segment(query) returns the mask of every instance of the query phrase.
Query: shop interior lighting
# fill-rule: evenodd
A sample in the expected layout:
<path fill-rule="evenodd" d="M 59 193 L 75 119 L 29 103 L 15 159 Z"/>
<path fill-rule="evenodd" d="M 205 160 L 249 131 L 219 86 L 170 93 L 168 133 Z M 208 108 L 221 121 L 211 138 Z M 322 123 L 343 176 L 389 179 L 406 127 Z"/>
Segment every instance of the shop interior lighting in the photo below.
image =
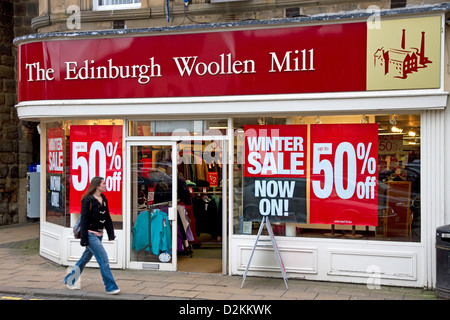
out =
<path fill-rule="evenodd" d="M 416 132 L 412 130 L 411 129 L 408 133 L 409 136 L 414 137 L 416 136 Z"/>
<path fill-rule="evenodd" d="M 403 129 L 401 128 L 399 128 L 394 125 L 394 126 L 391 127 L 391 131 L 394 133 L 402 133 L 403 131 Z"/>

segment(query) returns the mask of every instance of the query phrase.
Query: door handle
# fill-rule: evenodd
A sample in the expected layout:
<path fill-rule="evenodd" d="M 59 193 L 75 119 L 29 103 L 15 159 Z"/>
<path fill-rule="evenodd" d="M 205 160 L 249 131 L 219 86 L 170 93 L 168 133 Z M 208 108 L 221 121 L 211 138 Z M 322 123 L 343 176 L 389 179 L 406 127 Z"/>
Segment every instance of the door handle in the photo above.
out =
<path fill-rule="evenodd" d="M 175 218 L 175 208 L 173 207 L 169 207 L 168 210 L 168 217 L 170 221 L 173 221 Z"/>

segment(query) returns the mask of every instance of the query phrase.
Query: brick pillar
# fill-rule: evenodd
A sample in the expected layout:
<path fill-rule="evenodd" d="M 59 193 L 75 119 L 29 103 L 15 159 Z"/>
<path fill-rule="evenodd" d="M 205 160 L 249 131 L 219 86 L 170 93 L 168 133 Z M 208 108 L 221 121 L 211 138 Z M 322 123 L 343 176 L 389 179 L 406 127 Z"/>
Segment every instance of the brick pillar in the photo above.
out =
<path fill-rule="evenodd" d="M 36 129 L 37 123 L 19 121 L 15 108 L 16 100 L 16 84 L 15 67 L 16 51 L 12 44 L 14 37 L 32 33 L 31 24 L 31 18 L 37 15 L 38 9 L 38 0 L 0 0 L 0 225 L 5 225 L 26 222 L 26 174 L 28 165 L 38 160 L 39 144 L 36 145 Z"/>

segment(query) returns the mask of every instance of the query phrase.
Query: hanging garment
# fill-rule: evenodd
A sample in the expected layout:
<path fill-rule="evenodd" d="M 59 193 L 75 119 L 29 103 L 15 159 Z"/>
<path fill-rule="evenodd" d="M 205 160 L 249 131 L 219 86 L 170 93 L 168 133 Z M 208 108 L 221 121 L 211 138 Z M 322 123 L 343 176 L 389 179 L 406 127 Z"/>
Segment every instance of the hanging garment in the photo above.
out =
<path fill-rule="evenodd" d="M 186 235 L 186 239 L 191 242 L 195 240 L 194 239 L 191 228 L 190 227 L 190 221 L 188 216 L 187 211 L 184 205 L 179 205 L 177 206 L 178 216 L 182 224 L 183 229 Z"/>
<path fill-rule="evenodd" d="M 147 246 L 149 245 L 149 211 L 142 211 L 137 217 L 136 222 L 132 229 L 133 233 L 132 249 L 138 251 L 143 249 Z M 148 246 L 145 251 L 149 251 Z"/>
<path fill-rule="evenodd" d="M 196 235 L 200 236 L 201 233 L 205 233 L 210 234 L 213 238 L 221 236 L 221 210 L 220 215 L 215 201 L 205 196 L 200 196 L 202 197 L 197 197 L 194 201 L 194 205 L 195 227 Z"/>
<path fill-rule="evenodd" d="M 151 232 L 152 254 L 158 255 L 162 252 L 170 252 L 172 249 L 172 242 L 171 227 L 170 222 L 166 213 L 158 209 L 154 209 L 151 215 Z"/>
<path fill-rule="evenodd" d="M 151 252 L 156 255 L 158 255 L 162 252 L 170 252 L 172 249 L 172 245 L 171 226 L 167 214 L 159 209 L 154 209 L 151 214 L 151 220 L 149 224 L 149 215 L 148 211 L 141 212 L 137 218 L 136 223 L 132 229 L 133 235 L 132 249 L 138 251 L 144 249 L 149 252 L 148 244 L 150 239 L 151 241 Z M 151 226 L 150 230 L 151 232 L 151 239 L 149 233 L 149 226 Z"/>
<path fill-rule="evenodd" d="M 193 239 L 193 243 L 198 243 L 198 241 L 195 227 L 196 223 L 196 219 L 195 219 L 193 206 L 192 204 L 190 205 L 185 205 L 186 213 L 187 211 L 187 216 L 190 222 L 189 227 L 192 233 Z"/>
<path fill-rule="evenodd" d="M 213 233 L 214 235 L 221 236 L 222 234 L 222 198 L 216 195 L 212 195 L 211 197 L 212 201 L 214 201 L 216 205 L 216 212 L 211 212 L 215 215 L 214 222 L 215 227 Z M 214 210 L 214 208 L 211 209 Z"/>
<path fill-rule="evenodd" d="M 211 198 L 208 204 L 207 213 L 209 217 L 209 220 L 211 224 L 210 228 L 210 232 L 209 232 L 213 238 L 216 238 L 222 236 L 222 220 L 221 209 L 219 210 L 218 204 L 219 202 L 212 198 Z"/>

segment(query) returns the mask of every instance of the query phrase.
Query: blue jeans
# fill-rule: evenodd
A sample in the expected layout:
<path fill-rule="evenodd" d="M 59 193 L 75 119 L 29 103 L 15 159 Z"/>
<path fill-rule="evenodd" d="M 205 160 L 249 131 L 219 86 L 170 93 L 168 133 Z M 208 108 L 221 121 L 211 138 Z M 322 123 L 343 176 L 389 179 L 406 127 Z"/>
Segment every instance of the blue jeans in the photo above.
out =
<path fill-rule="evenodd" d="M 75 273 L 81 274 L 86 264 L 91 260 L 92 256 L 95 256 L 100 269 L 101 274 L 105 287 L 106 292 L 109 292 L 118 289 L 118 287 L 114 279 L 109 266 L 108 257 L 106 252 L 102 244 L 102 236 L 99 237 L 90 232 L 88 232 L 89 245 L 86 248 L 84 252 L 79 260 L 75 265 L 70 273 L 65 277 L 64 282 L 65 284 L 70 279 L 73 283 L 77 280 L 72 278 L 74 278 L 73 275 Z"/>

